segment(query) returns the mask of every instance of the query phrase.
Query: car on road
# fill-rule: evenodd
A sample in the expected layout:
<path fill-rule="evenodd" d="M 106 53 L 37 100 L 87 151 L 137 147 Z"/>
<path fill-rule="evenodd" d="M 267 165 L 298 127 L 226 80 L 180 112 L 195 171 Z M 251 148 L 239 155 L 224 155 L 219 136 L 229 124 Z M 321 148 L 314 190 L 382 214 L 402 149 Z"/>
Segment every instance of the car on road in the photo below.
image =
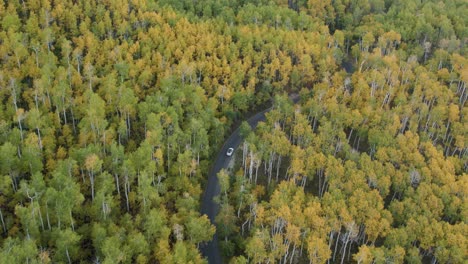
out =
<path fill-rule="evenodd" d="M 227 152 L 226 153 L 227 156 L 230 157 L 233 155 L 234 149 L 232 148 L 228 148 Z"/>

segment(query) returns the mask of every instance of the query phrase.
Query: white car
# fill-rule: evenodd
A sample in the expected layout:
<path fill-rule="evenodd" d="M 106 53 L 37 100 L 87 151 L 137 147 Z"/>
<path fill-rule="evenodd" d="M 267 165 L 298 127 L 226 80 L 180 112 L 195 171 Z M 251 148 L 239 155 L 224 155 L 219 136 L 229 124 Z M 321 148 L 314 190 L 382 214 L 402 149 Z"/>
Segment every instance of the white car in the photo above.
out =
<path fill-rule="evenodd" d="M 231 157 L 234 151 L 234 149 L 233 148 L 229 148 L 226 153 L 227 156 L 230 157 Z"/>

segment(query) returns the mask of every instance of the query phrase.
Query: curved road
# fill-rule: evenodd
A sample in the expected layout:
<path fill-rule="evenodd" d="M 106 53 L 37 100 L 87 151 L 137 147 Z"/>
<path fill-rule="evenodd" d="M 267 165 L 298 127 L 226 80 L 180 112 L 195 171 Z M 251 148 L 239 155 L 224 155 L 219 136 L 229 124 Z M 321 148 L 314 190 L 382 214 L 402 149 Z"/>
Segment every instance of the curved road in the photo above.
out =
<path fill-rule="evenodd" d="M 230 158 L 226 156 L 227 149 L 231 147 L 235 149 L 239 146 L 242 141 L 240 134 L 239 127 L 238 127 L 225 142 L 218 154 L 208 177 L 208 181 L 202 201 L 201 214 L 206 214 L 214 226 L 215 224 L 215 218 L 219 211 L 219 205 L 212 199 L 220 193 L 220 188 L 216 174 L 223 168 L 227 168 Z M 202 254 L 207 258 L 209 264 L 217 264 L 222 263 L 217 234 L 216 232 L 213 239 L 202 246 L 201 249 Z M 255 128 L 259 122 L 265 120 L 265 114 L 273 108 L 269 108 L 258 113 L 247 120 L 247 121 L 252 128 Z M 294 103 L 298 103 L 299 97 L 296 95 L 291 95 L 290 98 Z"/>

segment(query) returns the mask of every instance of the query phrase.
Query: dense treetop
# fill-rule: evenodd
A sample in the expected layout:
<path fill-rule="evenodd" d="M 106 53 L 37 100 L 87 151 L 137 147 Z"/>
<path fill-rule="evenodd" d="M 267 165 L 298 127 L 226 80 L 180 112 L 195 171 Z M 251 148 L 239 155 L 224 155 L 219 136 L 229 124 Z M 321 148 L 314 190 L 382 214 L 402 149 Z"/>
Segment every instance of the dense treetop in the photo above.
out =
<path fill-rule="evenodd" d="M 355 0 L 199 1 L 52 1 L 0 1 L 0 263 L 203 263 L 198 247 L 218 232 L 226 262 L 241 263 L 288 262 L 293 263 L 356 262 L 360 263 L 409 262 L 463 263 L 467 257 L 468 123 L 467 93 L 468 71 L 467 51 L 468 29 L 468 4 L 464 1 L 359 1 Z M 265 108 L 273 102 L 273 109 L 254 132 L 243 126 L 244 142 L 236 154 L 235 168 L 219 173 L 221 187 L 218 229 L 199 210 L 201 196 L 212 159 L 232 125 L 254 110 Z M 300 103 L 293 106 L 286 93 L 300 93 Z"/>

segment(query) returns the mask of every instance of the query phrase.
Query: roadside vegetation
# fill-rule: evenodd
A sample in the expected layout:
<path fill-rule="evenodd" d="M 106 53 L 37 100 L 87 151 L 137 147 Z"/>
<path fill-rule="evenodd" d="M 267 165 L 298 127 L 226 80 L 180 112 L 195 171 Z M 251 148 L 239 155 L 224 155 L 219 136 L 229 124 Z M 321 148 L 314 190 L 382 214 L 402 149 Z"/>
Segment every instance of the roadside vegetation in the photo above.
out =
<path fill-rule="evenodd" d="M 468 7 L 465 1 L 349 1 L 251 0 L 73 1 L 13 1 L 0 1 L 0 229 L 0 263 L 204 263 L 198 247 L 218 233 L 227 263 L 301 263 L 350 262 L 367 263 L 404 262 L 463 263 L 467 258 L 468 123 L 466 107 L 468 74 L 467 48 L 468 30 Z M 233 125 L 254 109 L 273 104 L 273 109 L 253 132 L 243 125 L 244 143 L 238 153 L 235 171 L 221 173 L 220 212 L 216 227 L 199 211 L 201 197 L 212 160 Z M 294 106 L 286 95 L 299 92 L 301 101 Z"/>

